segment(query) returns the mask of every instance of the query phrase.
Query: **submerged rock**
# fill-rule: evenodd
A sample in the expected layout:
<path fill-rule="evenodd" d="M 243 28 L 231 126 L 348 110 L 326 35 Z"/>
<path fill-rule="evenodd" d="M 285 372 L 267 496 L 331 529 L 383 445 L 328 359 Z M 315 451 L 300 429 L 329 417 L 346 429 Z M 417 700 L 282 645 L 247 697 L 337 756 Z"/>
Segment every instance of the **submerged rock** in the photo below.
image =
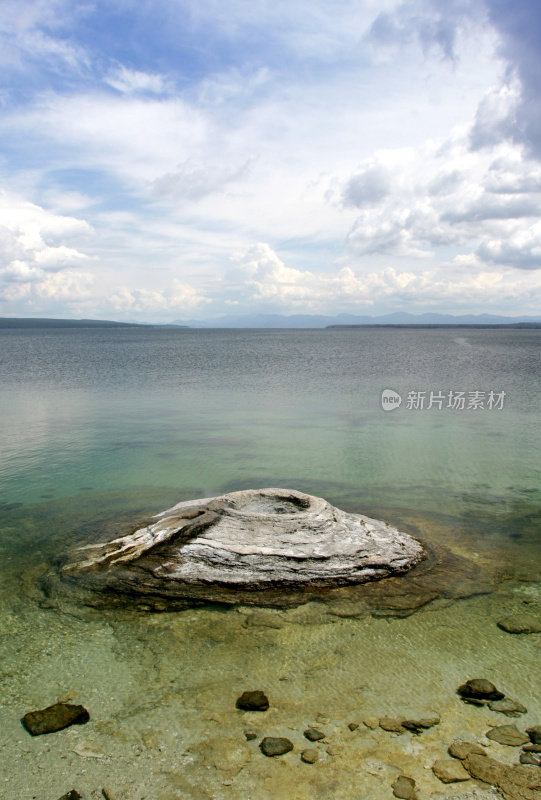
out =
<path fill-rule="evenodd" d="M 313 742 L 318 741 L 325 738 L 325 733 L 318 729 L 313 727 L 309 727 L 304 731 L 304 735 L 308 740 Z"/>
<path fill-rule="evenodd" d="M 309 748 L 302 751 L 301 756 L 302 761 L 306 763 L 312 764 L 318 761 L 319 755 L 318 750 L 314 748 Z"/>
<path fill-rule="evenodd" d="M 58 799 L 61 800 L 82 800 L 82 796 L 77 790 L 73 789 L 72 789 L 60 798 Z"/>
<path fill-rule="evenodd" d="M 490 710 L 500 713 L 510 717 L 518 717 L 522 714 L 528 713 L 526 707 L 520 703 L 506 696 L 503 700 L 491 701 L 487 704 Z"/>
<path fill-rule="evenodd" d="M 517 747 L 527 743 L 530 739 L 527 735 L 520 732 L 515 725 L 506 725 L 495 727 L 486 733 L 487 738 L 507 746 Z"/>
<path fill-rule="evenodd" d="M 526 733 L 528 734 L 530 741 L 534 744 L 541 745 L 541 725 L 537 725 L 526 729 Z"/>
<path fill-rule="evenodd" d="M 520 755 L 519 759 L 521 764 L 531 765 L 541 767 L 541 753 L 537 752 L 523 751 Z"/>
<path fill-rule="evenodd" d="M 183 502 L 155 516 L 147 526 L 107 543 L 81 547 L 72 552 L 61 573 L 66 578 L 77 578 L 91 588 L 128 594 L 132 600 L 143 595 L 146 603 L 154 595 L 164 605 L 168 599 L 184 598 L 238 602 L 249 592 L 318 586 L 323 587 L 363 583 L 404 573 L 424 558 L 423 546 L 412 537 L 381 521 L 339 510 L 323 499 L 292 490 L 280 489 L 235 491 L 218 497 Z"/>
<path fill-rule="evenodd" d="M 293 748 L 293 744 L 289 739 L 281 737 L 265 737 L 261 742 L 259 746 L 264 755 L 271 757 L 282 755 L 292 750 Z"/>
<path fill-rule="evenodd" d="M 384 717 L 379 719 L 379 727 L 388 732 L 404 733 L 405 729 L 402 724 L 402 718 L 396 718 Z"/>
<path fill-rule="evenodd" d="M 517 613 L 498 621 L 497 625 L 501 629 L 509 633 L 516 634 L 524 634 L 541 633 L 541 617 L 528 613 Z"/>
<path fill-rule="evenodd" d="M 254 691 L 246 691 L 236 700 L 236 707 L 241 710 L 254 711 L 266 711 L 269 707 L 269 702 L 267 696 L 260 690 L 256 690 Z"/>
<path fill-rule="evenodd" d="M 440 716 L 436 714 L 431 716 L 417 719 L 410 719 L 402 720 L 402 727 L 416 734 L 418 734 L 440 723 Z"/>
<path fill-rule="evenodd" d="M 488 701 L 502 700 L 505 696 L 502 692 L 498 690 L 494 684 L 487 679 L 476 679 L 468 680 L 457 689 L 457 693 L 465 700 Z"/>
<path fill-rule="evenodd" d="M 453 741 L 448 749 L 448 753 L 453 757 L 457 759 L 464 760 L 467 756 L 472 754 L 479 755 L 485 755 L 486 753 L 483 747 L 475 743 L 462 741 Z"/>
<path fill-rule="evenodd" d="M 537 767 L 526 765 L 510 765 L 502 763 L 488 756 L 482 755 L 470 754 L 462 763 L 472 777 L 498 788 L 506 800 L 538 800 L 541 786 L 541 775 Z"/>
<path fill-rule="evenodd" d="M 37 710 L 26 714 L 21 720 L 21 722 L 27 731 L 34 736 L 59 731 L 73 724 L 84 724 L 89 721 L 89 712 L 81 705 L 76 705 L 65 703 L 58 703 L 41 710 Z"/>
<path fill-rule="evenodd" d="M 394 796 L 403 800 L 418 800 L 415 788 L 415 780 L 407 776 L 401 775 L 393 782 L 392 787 Z"/>
<path fill-rule="evenodd" d="M 432 770 L 436 777 L 442 782 L 446 784 L 451 783 L 465 781 L 470 779 L 470 775 L 460 761 L 444 758 L 443 759 L 439 759 L 432 765 Z"/>

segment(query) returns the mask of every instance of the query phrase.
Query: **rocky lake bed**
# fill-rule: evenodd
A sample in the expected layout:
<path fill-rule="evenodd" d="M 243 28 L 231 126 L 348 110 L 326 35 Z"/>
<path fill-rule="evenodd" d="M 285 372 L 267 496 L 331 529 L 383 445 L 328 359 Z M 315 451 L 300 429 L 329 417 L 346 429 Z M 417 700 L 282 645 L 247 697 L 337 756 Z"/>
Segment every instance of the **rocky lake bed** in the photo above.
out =
<path fill-rule="evenodd" d="M 68 592 L 71 582 L 46 583 L 52 561 L 59 550 L 54 538 L 23 562 L 12 555 L 0 585 L 5 611 L 1 622 L 2 696 L 0 746 L 3 792 L 10 800 L 75 798 L 117 800 L 312 800 L 409 797 L 421 800 L 531 800 L 539 794 L 538 744 L 531 738 L 541 719 L 538 675 L 541 601 L 534 560 L 501 566 L 492 541 L 473 549 L 467 538 L 457 539 L 451 547 L 446 521 L 404 515 L 400 530 L 429 532 L 429 556 L 405 574 L 357 586 L 343 586 L 276 607 L 248 603 L 200 605 L 166 613 L 116 604 L 105 606 L 86 601 L 95 596 Z M 84 709 L 89 718 L 45 734 L 32 735 L 21 722 L 29 712 L 44 711 L 57 704 Z M 458 690 L 474 678 L 495 686 L 482 696 Z"/>

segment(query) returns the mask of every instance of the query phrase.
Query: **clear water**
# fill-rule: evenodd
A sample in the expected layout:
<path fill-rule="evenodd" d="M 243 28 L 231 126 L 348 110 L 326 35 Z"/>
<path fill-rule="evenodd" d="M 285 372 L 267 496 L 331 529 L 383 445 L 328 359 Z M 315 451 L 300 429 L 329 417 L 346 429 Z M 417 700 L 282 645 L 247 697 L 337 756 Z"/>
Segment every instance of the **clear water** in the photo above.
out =
<path fill-rule="evenodd" d="M 488 725 L 509 722 L 505 717 L 455 706 L 454 690 L 460 681 L 482 672 L 528 706 L 529 715 L 517 724 L 540 723 L 541 701 L 531 678 L 538 662 L 539 635 L 511 636 L 494 625 L 503 614 L 524 609 L 538 613 L 541 410 L 541 332 L 533 330 L 319 330 L 279 331 L 91 329 L 83 330 L 0 331 L 0 590 L 4 610 L 0 643 L 2 770 L 9 798 L 57 798 L 71 787 L 96 798 L 109 780 L 120 797 L 169 799 L 179 797 L 355 797 L 360 787 L 371 797 L 388 797 L 395 769 L 409 770 L 429 797 L 473 797 L 470 784 L 451 793 L 425 769 L 428 758 L 442 754 L 442 732 L 480 737 Z M 160 616 L 59 606 L 42 598 L 38 579 L 58 553 L 80 539 L 92 537 L 111 518 L 161 510 L 178 500 L 264 486 L 282 486 L 324 496 L 338 506 L 403 524 L 469 558 L 494 579 L 490 594 L 428 605 L 407 619 L 349 616 L 336 607 L 312 604 L 287 612 L 208 608 Z M 435 708 L 448 718 L 421 741 L 363 731 L 350 741 L 346 722 L 370 714 L 400 713 L 407 706 Z M 86 726 L 31 740 L 18 721 L 27 710 L 48 705 L 68 693 L 90 708 L 92 721 Z M 506 393 L 502 409 L 407 409 L 408 392 L 486 392 L 492 391 Z M 322 713 L 337 749 L 314 765 L 300 765 L 297 732 Z M 296 750 L 282 759 L 265 759 L 241 731 L 256 726 L 263 736 L 272 732 L 295 739 Z M 272 699 L 265 719 L 240 719 L 233 700 L 244 688 L 266 688 Z M 404 398 L 400 409 L 385 413 L 380 404 L 383 389 L 393 389 Z M 356 783 L 351 781 L 351 759 L 358 759 Z M 419 663 L 426 681 L 419 686 Z"/>

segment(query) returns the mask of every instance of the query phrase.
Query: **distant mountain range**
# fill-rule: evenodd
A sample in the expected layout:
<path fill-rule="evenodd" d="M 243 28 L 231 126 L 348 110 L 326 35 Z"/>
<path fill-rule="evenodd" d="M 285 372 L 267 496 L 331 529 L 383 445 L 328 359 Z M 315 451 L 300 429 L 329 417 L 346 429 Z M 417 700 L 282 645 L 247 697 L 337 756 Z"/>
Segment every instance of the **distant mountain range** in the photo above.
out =
<path fill-rule="evenodd" d="M 115 321 L 87 319 L 78 319 L 32 318 L 0 317 L 0 328 L 72 328 L 121 327 L 143 327 L 140 323 L 129 323 Z"/>
<path fill-rule="evenodd" d="M 446 314 L 427 313 L 419 315 L 401 312 L 379 316 L 360 316 L 348 314 L 342 314 L 334 316 L 314 315 L 299 315 L 259 314 L 231 316 L 224 316 L 210 320 L 177 320 L 167 324 L 123 322 L 107 320 L 83 319 L 26 318 L 5 317 L 0 318 L 0 328 L 75 328 L 154 327 L 174 329 L 182 327 L 203 329 L 224 328 L 288 329 L 371 326 L 493 326 L 510 325 L 524 327 L 541 327 L 541 317 L 508 317 L 488 314 L 455 316 Z"/>
<path fill-rule="evenodd" d="M 323 328 L 332 326 L 387 325 L 497 325 L 529 323 L 534 324 L 541 324 L 541 317 L 508 317 L 488 314 L 455 316 L 448 314 L 427 313 L 416 315 L 404 312 L 398 312 L 380 316 L 361 316 L 349 314 L 340 314 L 335 316 L 313 315 L 295 315 L 263 314 L 224 316 L 210 320 L 198 320 L 174 321 L 171 325 L 181 325 L 197 328 Z"/>

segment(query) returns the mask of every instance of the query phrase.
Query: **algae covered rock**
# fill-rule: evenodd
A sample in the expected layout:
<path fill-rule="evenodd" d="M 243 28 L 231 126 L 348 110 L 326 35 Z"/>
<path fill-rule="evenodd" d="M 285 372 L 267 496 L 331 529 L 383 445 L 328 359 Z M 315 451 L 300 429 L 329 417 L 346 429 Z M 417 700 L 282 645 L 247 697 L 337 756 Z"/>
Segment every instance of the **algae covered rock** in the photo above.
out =
<path fill-rule="evenodd" d="M 55 732 L 74 724 L 84 724 L 89 721 L 89 712 L 81 705 L 77 705 L 65 703 L 57 703 L 44 709 L 29 712 L 20 720 L 27 731 L 34 736 Z"/>
<path fill-rule="evenodd" d="M 541 633 L 541 617 L 528 613 L 516 613 L 498 621 L 497 625 L 501 629 L 509 633 L 516 634 L 524 634 Z"/>
<path fill-rule="evenodd" d="M 266 711 L 269 707 L 269 702 L 267 696 L 260 690 L 256 690 L 254 691 L 246 691 L 236 700 L 236 707 L 241 710 L 252 711 Z"/>
<path fill-rule="evenodd" d="M 495 727 L 486 733 L 487 738 L 507 746 L 517 747 L 527 743 L 530 739 L 527 735 L 520 732 L 515 725 L 506 725 Z"/>
<path fill-rule="evenodd" d="M 457 689 L 457 693 L 464 699 L 468 701 L 470 700 L 486 702 L 491 701 L 501 700 L 506 696 L 500 691 L 499 691 L 493 683 L 487 679 L 475 678 L 467 681 Z"/>
<path fill-rule="evenodd" d="M 285 754 L 293 749 L 293 744 L 289 739 L 281 737 L 265 737 L 261 742 L 259 746 L 263 754 L 269 757 L 273 757 Z"/>

